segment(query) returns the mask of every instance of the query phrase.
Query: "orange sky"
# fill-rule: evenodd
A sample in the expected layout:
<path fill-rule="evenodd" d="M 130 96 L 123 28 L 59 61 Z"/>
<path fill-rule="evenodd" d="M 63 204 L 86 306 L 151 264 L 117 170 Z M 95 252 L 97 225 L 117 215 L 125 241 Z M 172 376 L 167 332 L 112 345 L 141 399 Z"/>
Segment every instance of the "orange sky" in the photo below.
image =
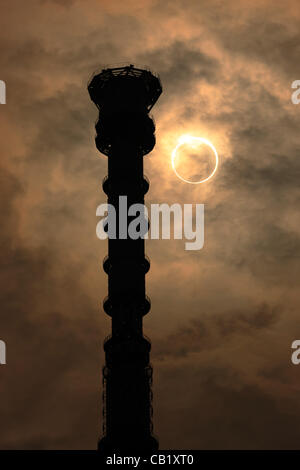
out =
<path fill-rule="evenodd" d="M 151 183 L 146 203 L 205 203 L 205 243 L 202 251 L 184 251 L 184 241 L 148 240 L 145 248 L 152 261 L 146 281 L 153 308 L 145 320 L 145 333 L 152 338 L 152 361 L 154 368 L 154 428 L 163 448 L 225 449 L 232 448 L 298 448 L 300 440 L 300 368 L 291 364 L 291 342 L 300 338 L 299 313 L 299 194 L 300 160 L 299 107 L 291 104 L 291 83 L 300 77 L 300 10 L 297 0 L 286 1 L 280 6 L 271 1 L 163 0 L 132 1 L 60 0 L 2 0 L 0 22 L 0 77 L 7 85 L 7 105 L 0 105 L 1 196 L 1 292 L 0 337 L 7 345 L 7 366 L 0 366 L 0 404 L 1 426 L 0 449 L 34 449 L 95 448 L 101 425 L 101 369 L 103 362 L 102 342 L 111 326 L 100 305 L 107 292 L 107 278 L 101 267 L 108 244 L 96 238 L 96 207 L 106 199 L 100 184 L 107 171 L 107 159 L 99 155 L 94 144 L 94 123 L 98 114 L 85 88 L 92 73 L 104 66 L 125 61 L 148 66 L 160 75 L 164 91 L 153 111 L 156 127 L 157 146 L 145 159 L 145 172 Z M 220 165 L 215 177 L 204 185 L 189 185 L 179 180 L 171 169 L 171 151 L 184 132 L 212 140 L 219 153 Z"/>

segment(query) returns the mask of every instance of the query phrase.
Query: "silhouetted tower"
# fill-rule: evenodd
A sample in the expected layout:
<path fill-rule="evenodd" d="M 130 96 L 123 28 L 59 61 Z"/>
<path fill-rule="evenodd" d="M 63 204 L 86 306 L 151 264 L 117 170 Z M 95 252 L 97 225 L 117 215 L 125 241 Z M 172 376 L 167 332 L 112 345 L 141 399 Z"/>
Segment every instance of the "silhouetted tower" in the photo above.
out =
<path fill-rule="evenodd" d="M 152 369 L 149 360 L 151 346 L 149 341 L 143 336 L 142 319 L 150 310 L 150 301 L 145 292 L 145 275 L 149 269 L 150 263 L 144 252 L 144 239 L 118 238 L 119 227 L 117 221 L 117 239 L 108 239 L 108 256 L 104 259 L 103 266 L 108 276 L 108 296 L 104 301 L 104 310 L 112 319 L 112 334 L 104 342 L 106 364 L 103 370 L 103 384 L 104 388 L 103 401 L 103 436 L 99 443 L 99 449 L 105 452 L 135 449 L 148 452 L 157 449 L 158 443 L 152 435 Z M 108 156 L 108 175 L 103 182 L 103 189 L 108 197 L 108 203 L 115 207 L 118 221 L 120 213 L 119 206 L 119 196 L 127 196 L 127 206 L 137 203 L 144 204 L 144 196 L 150 186 L 143 174 L 143 156 L 149 153 L 155 145 L 155 127 L 149 112 L 162 92 L 160 80 L 149 71 L 130 66 L 106 69 L 93 77 L 88 87 L 90 97 L 99 109 L 99 119 L 96 125 L 96 145 L 99 151 Z M 127 227 L 130 222 L 129 216 Z"/>

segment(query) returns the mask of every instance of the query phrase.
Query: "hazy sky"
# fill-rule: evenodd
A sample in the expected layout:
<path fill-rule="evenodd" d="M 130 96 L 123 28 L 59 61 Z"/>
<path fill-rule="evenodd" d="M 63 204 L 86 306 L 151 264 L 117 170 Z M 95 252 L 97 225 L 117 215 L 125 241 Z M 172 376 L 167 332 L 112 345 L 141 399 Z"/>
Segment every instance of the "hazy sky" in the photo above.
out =
<path fill-rule="evenodd" d="M 0 449 L 95 449 L 101 426 L 101 370 L 104 360 L 101 343 L 110 330 L 110 322 L 100 306 L 107 291 L 107 278 L 102 268 L 102 259 L 107 252 L 107 243 L 96 238 L 96 207 L 106 199 L 100 183 L 107 172 L 107 159 L 95 149 L 94 124 L 98 113 L 88 96 L 86 85 L 93 71 L 124 61 L 149 67 L 160 75 L 164 91 L 154 109 L 157 145 L 145 159 L 145 172 L 151 182 L 146 202 L 205 203 L 205 245 L 201 251 L 184 251 L 184 241 L 148 240 L 145 247 L 152 264 L 146 280 L 152 308 L 144 323 L 146 334 L 152 338 L 152 362 L 154 369 L 154 428 L 162 448 L 226 449 L 231 448 L 300 448 L 300 366 L 291 365 L 291 341 L 300 338 L 299 306 L 300 200 L 300 144 L 299 121 L 300 105 L 291 104 L 291 83 L 300 77 L 300 12 L 298 0 L 273 1 L 161 0 L 73 0 L 2 0 L 0 15 L 0 77 L 7 85 L 7 105 L 0 105 L 1 191 L 1 295 L 0 338 L 7 343 L 7 366 L 0 366 Z M 186 133 L 211 139 L 220 154 L 220 166 L 214 178 L 202 185 L 189 185 L 176 178 L 169 159 L 179 136 Z"/>

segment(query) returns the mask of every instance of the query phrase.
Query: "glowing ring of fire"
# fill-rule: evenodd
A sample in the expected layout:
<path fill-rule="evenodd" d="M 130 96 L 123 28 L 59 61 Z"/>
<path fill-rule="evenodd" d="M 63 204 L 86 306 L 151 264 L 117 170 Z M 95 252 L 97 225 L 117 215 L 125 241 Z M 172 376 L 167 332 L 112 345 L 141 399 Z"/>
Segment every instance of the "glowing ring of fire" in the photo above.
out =
<path fill-rule="evenodd" d="M 198 184 L 203 183 L 207 181 L 212 178 L 216 171 L 218 167 L 219 159 L 218 154 L 215 148 L 212 143 L 208 140 L 204 138 L 200 137 L 195 137 L 187 135 L 184 135 L 179 138 L 179 141 L 172 153 L 172 167 L 176 175 L 183 181 L 190 184 Z M 175 163 L 176 153 L 179 148 L 183 145 L 189 143 L 191 144 L 193 141 L 197 141 L 202 143 L 210 147 L 210 148 L 213 152 L 215 157 L 215 166 L 212 172 L 209 176 L 202 180 L 198 181 L 190 181 L 185 179 L 181 176 L 178 173 L 175 167 Z"/>

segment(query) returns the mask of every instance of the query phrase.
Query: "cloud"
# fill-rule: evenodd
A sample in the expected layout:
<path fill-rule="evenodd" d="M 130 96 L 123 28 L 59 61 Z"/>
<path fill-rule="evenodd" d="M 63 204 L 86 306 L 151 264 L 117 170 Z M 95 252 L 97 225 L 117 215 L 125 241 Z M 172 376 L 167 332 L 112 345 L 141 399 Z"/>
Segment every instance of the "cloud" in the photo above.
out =
<path fill-rule="evenodd" d="M 158 340 L 155 349 L 155 354 L 160 361 L 170 356 L 179 357 L 183 357 L 213 349 L 218 349 L 222 344 L 222 348 L 235 337 L 251 337 L 261 330 L 270 330 L 274 324 L 278 321 L 279 309 L 264 304 L 257 307 L 255 311 L 250 310 L 243 312 L 238 311 L 232 312 L 208 313 L 203 313 L 198 317 L 193 318 L 167 336 Z"/>
<path fill-rule="evenodd" d="M 298 108 L 290 103 L 290 85 L 298 74 L 298 16 L 296 2 L 288 1 L 284 8 L 265 1 L 258 6 L 247 2 L 189 1 L 168 1 L 126 2 L 59 2 L 29 2 L 1 11 L 1 69 L 7 85 L 7 104 L 1 108 L 2 157 L 1 180 L 2 245 L 0 338 L 7 342 L 7 366 L 1 368 L 1 410 L 3 430 L 0 448 L 95 448 L 100 424 L 102 340 L 111 327 L 100 307 L 107 290 L 107 279 L 101 268 L 101 259 L 107 252 L 107 245 L 96 239 L 96 206 L 105 200 L 100 184 L 107 171 L 107 159 L 99 155 L 94 144 L 94 124 L 98 112 L 89 99 L 86 87 L 89 77 L 99 66 L 119 62 L 144 63 L 160 75 L 164 91 L 153 111 L 157 129 L 157 146 L 143 162 L 151 183 L 147 202 L 205 203 L 205 247 L 199 252 L 187 253 L 181 241 L 147 241 L 146 249 L 153 263 L 145 282 L 152 301 L 152 310 L 145 320 L 145 331 L 153 341 L 155 425 L 163 448 L 285 448 L 298 447 L 300 410 L 296 400 L 298 371 L 290 366 L 290 343 L 297 337 L 299 301 L 297 280 L 299 276 L 299 155 Z M 187 185 L 177 179 L 170 165 L 170 154 L 179 135 L 186 132 L 204 136 L 212 141 L 220 153 L 220 166 L 214 178 L 206 185 Z"/>

